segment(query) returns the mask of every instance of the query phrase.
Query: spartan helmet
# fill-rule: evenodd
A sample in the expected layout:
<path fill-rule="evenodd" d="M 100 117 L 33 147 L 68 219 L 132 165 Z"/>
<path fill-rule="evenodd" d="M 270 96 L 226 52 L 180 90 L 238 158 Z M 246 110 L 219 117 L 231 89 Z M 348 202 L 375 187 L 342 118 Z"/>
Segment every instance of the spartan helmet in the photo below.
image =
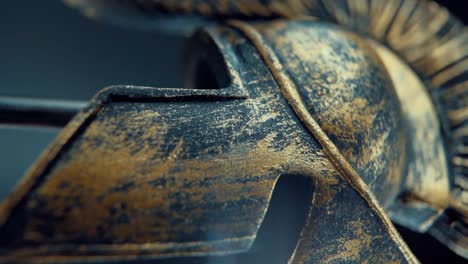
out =
<path fill-rule="evenodd" d="M 466 154 L 468 105 L 466 75 L 467 36 L 464 25 L 435 3 L 415 0 L 397 1 L 372 0 L 368 1 L 234 1 L 210 0 L 162 1 L 66 0 L 67 4 L 80 8 L 86 15 L 128 25 L 168 29 L 181 33 L 191 32 L 186 59 L 186 89 L 127 86 L 111 86 L 99 93 L 87 107 L 74 117 L 17 188 L 0 206 L 0 261 L 77 261 L 91 259 L 117 259 L 211 257 L 248 252 L 254 242 L 268 208 L 275 185 L 280 177 L 303 177 L 312 189 L 306 219 L 289 261 L 293 263 L 346 262 L 393 263 L 418 262 L 389 220 L 421 233 L 428 232 L 461 256 L 468 258 L 467 231 Z M 194 24 L 203 26 L 194 31 Z"/>

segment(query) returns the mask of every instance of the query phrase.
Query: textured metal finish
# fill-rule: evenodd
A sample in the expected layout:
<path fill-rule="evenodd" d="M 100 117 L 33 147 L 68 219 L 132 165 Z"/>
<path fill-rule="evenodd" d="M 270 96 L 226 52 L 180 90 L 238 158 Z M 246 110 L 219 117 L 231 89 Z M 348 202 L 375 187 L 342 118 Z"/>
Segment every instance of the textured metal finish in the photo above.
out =
<path fill-rule="evenodd" d="M 40 255 L 45 260 L 58 260 L 63 255 L 94 258 L 107 255 L 121 255 L 128 258 L 148 255 L 157 257 L 229 254 L 247 250 L 253 241 L 267 207 L 276 179 L 282 174 L 309 176 L 316 190 L 311 200 L 313 205 L 292 261 L 297 262 L 314 262 L 320 259 L 355 261 L 366 259 L 378 262 L 413 262 L 414 258 L 361 178 L 353 176 L 334 160 L 329 148 L 332 142 L 324 150 L 324 141 L 301 124 L 306 120 L 294 108 L 268 67 L 257 54 L 258 47 L 233 29 L 220 28 L 198 35 L 200 42 L 206 42 L 204 49 L 221 49 L 232 82 L 226 89 L 167 89 L 124 87 L 111 88 L 99 95 L 92 106 L 74 119 L 16 193 L 2 209 L 2 243 L 7 257 L 25 261 Z M 369 97 L 370 101 L 379 100 L 382 93 L 392 97 L 388 82 L 373 81 L 385 75 L 385 70 L 363 50 L 353 45 L 357 41 L 338 30 L 307 22 L 289 25 L 291 30 L 299 30 L 310 36 L 336 36 L 329 39 L 347 45 L 364 64 L 360 65 L 363 71 L 376 71 L 377 75 L 350 74 L 348 78 L 362 81 L 361 91 L 375 90 Z M 357 93 L 341 94 L 344 101 L 352 101 L 362 97 Z M 337 85 L 344 85 L 348 79 L 336 79 Z M 346 60 L 346 52 L 333 55 Z M 326 236 L 329 243 L 316 243 L 316 239 L 322 240 Z M 375 178 L 365 178 L 369 183 Z"/>
<path fill-rule="evenodd" d="M 187 64 L 187 86 L 194 89 L 168 89 L 129 86 L 108 88 L 95 97 L 92 104 L 74 118 L 13 193 L 0 207 L 0 261 L 74 261 L 111 258 L 128 259 L 224 255 L 247 251 L 251 246 L 268 207 L 275 184 L 280 175 L 309 178 L 314 190 L 307 218 L 290 263 L 340 262 L 413 263 L 417 261 L 392 225 L 387 214 L 395 221 L 420 232 L 429 232 L 459 254 L 468 258 L 467 228 L 466 140 L 468 105 L 466 79 L 467 34 L 464 26 L 436 4 L 419 0 L 325 1 L 150 1 L 76 0 L 67 2 L 83 8 L 88 15 L 123 17 L 121 12 L 130 12 L 144 24 L 151 18 L 171 23 L 170 15 L 178 17 L 178 28 L 184 28 L 184 17 L 218 23 L 197 32 L 191 39 Z M 256 21 L 251 19 L 280 17 L 290 20 Z M 249 23 L 229 18 L 249 18 Z"/>
<path fill-rule="evenodd" d="M 264 40 L 254 27 L 238 22 L 231 22 L 249 37 L 260 52 L 279 84 L 284 95 L 299 117 L 323 147 L 325 152 L 341 175 L 366 201 L 370 207 L 381 219 L 389 235 L 409 263 L 417 261 L 403 242 L 371 191 L 368 186 L 376 178 L 368 177 L 363 179 L 348 161 L 353 158 L 353 154 L 349 153 L 342 154 L 340 150 L 324 131 L 313 117 L 314 111 L 320 110 L 322 103 L 308 101 L 309 105 L 305 104 L 301 98 L 300 92 L 306 87 L 297 88 L 300 83 L 295 76 L 303 76 L 303 71 L 309 70 L 306 64 L 301 67 L 283 67 L 282 61 Z M 331 85 L 321 91 L 325 92 L 323 97 L 331 95 L 334 99 L 329 101 L 322 97 L 322 102 L 333 102 L 340 101 L 345 106 L 350 103 L 359 110 L 359 105 L 356 101 L 374 102 L 379 100 L 382 95 L 389 95 L 385 82 L 379 83 L 372 81 L 381 77 L 384 72 L 367 57 L 366 63 L 362 64 L 365 57 L 366 48 L 358 50 L 356 41 L 346 40 L 340 36 L 342 32 L 332 32 L 315 28 L 316 24 L 312 26 L 308 24 L 301 30 L 302 25 L 289 22 L 287 29 L 281 24 L 267 24 L 268 31 L 280 47 L 287 50 L 289 42 L 285 40 L 289 32 L 301 31 L 310 44 L 315 43 L 320 51 L 318 57 L 302 58 L 302 61 L 313 65 L 316 61 L 320 62 L 321 56 L 338 59 L 343 62 L 348 60 L 351 53 L 356 56 L 344 64 L 344 68 L 356 63 L 363 69 L 374 74 L 361 74 L 357 71 L 348 71 L 346 75 L 337 78 L 338 87 L 346 87 L 356 81 L 360 84 L 356 90 L 352 92 L 347 89 L 341 89 L 341 93 L 332 91 L 338 88 Z M 340 230 L 341 240 L 329 240 L 332 250 L 323 252 L 324 243 L 322 238 L 331 233 L 325 226 L 331 222 L 321 220 L 307 221 L 314 224 L 306 226 L 302 233 L 307 235 L 297 246 L 293 261 L 312 263 L 324 260 L 328 262 L 337 260 L 344 261 L 356 261 L 365 259 L 374 262 L 389 262 L 393 257 L 386 256 L 382 257 L 383 252 L 368 252 L 360 255 L 354 259 L 349 254 L 354 247 L 350 247 L 349 243 L 355 237 L 365 238 L 365 234 L 352 233 L 348 239 Z M 322 122 L 324 124 L 332 124 L 340 130 L 346 129 L 345 122 L 334 120 L 332 114 L 330 119 Z M 331 209 L 341 207 L 346 197 L 337 198 L 327 212 L 339 211 Z M 334 64 L 332 59 L 326 63 L 336 67 L 322 67 L 322 70 L 334 72 L 342 68 Z M 368 126 L 365 140 L 373 141 L 373 137 L 382 138 L 378 129 L 376 134 L 371 134 Z M 372 157 L 367 162 L 381 160 L 381 156 L 386 156 L 383 151 Z M 329 50 L 322 48 L 332 42 L 342 48 Z M 375 113 L 367 115 L 378 121 L 382 117 Z M 355 112 L 345 108 L 342 114 L 348 114 Z M 387 123 L 391 128 L 395 120 L 387 119 Z M 350 222 L 348 218 L 343 226 L 348 230 Z M 355 246 L 364 249 L 367 245 L 374 247 L 365 241 L 365 245 Z M 336 247 L 345 247 L 348 251 L 338 251 Z M 295 52 L 301 54 L 301 47 L 296 46 Z M 283 37 L 277 39 L 273 37 L 279 32 Z M 358 134 L 363 128 L 357 124 Z M 314 37 L 320 37 L 320 41 L 313 41 Z M 282 73 L 289 68 L 289 74 Z M 314 205 L 320 208 L 320 201 Z M 387 188 L 391 188 L 392 184 L 386 184 Z M 362 218 L 359 222 L 367 222 Z M 368 92 L 374 89 L 378 92 Z M 336 214 L 331 219 L 337 219 Z M 317 107 L 311 108 L 316 103 Z M 399 147 L 396 143 L 395 150 Z M 330 76 L 324 76 L 326 80 Z M 325 230 L 325 234 L 319 232 Z M 321 26 L 327 28 L 326 24 Z"/>
<path fill-rule="evenodd" d="M 82 0 L 67 1 L 81 9 L 92 11 L 92 16 L 98 18 L 112 7 L 119 6 L 126 10 L 140 10 L 133 14 L 144 13 L 146 17 L 159 17 L 163 14 L 202 18 L 208 21 L 220 21 L 231 17 L 251 20 L 257 18 L 303 18 L 331 22 L 373 39 L 382 46 L 386 46 L 406 63 L 410 67 L 403 71 L 399 70 L 392 55 L 376 47 L 399 88 L 402 84 L 401 78 L 394 75 L 399 72 L 411 79 L 414 71 L 423 84 L 416 84 L 425 88 L 430 100 L 421 101 L 411 110 L 406 106 L 405 112 L 406 125 L 409 129 L 411 147 L 408 151 L 409 169 L 404 192 L 391 209 L 390 213 L 394 220 L 416 231 L 428 231 L 459 254 L 468 257 L 468 233 L 466 220 L 468 213 L 468 198 L 466 143 L 468 121 L 467 54 L 468 56 L 467 31 L 464 25 L 443 8 L 431 1 L 417 0 L 373 0 L 369 1 L 349 0 L 294 0 L 246 1 L 212 0 L 160 1 L 150 0 L 125 2 L 125 8 L 120 1 L 102 0 L 99 6 L 92 1 Z M 418 88 L 405 92 L 401 87 L 402 101 L 408 103 L 410 97 Z M 189 30 L 184 23 L 172 23 L 183 32 Z M 436 132 L 431 135 L 425 133 L 425 128 Z M 427 109 L 417 118 L 416 112 L 421 112 L 420 108 Z M 428 141 L 432 143 L 433 149 L 426 147 Z M 420 98 L 428 97 L 419 91 Z M 151 24 L 151 20 L 144 23 Z M 449 166 L 443 165 L 448 162 Z"/>
<path fill-rule="evenodd" d="M 394 86 L 401 103 L 406 131 L 410 140 L 406 142 L 407 146 L 406 159 L 412 161 L 407 164 L 406 178 L 403 182 L 403 192 L 397 200 L 393 202 L 388 211 L 392 219 L 400 224 L 419 232 L 427 232 L 450 202 L 450 194 L 449 173 L 441 126 L 436 109 L 422 82 L 410 68 L 394 54 L 386 48 L 374 42 L 375 47 L 392 78 Z"/>

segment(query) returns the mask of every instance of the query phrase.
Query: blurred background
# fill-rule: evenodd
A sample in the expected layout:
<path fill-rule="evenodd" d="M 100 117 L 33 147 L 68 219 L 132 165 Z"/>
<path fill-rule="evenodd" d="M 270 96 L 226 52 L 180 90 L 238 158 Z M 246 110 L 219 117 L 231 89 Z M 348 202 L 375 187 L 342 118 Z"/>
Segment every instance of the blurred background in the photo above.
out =
<path fill-rule="evenodd" d="M 87 101 L 97 92 L 108 85 L 121 84 L 128 84 L 167 87 L 182 87 L 183 54 L 185 38 L 162 32 L 149 32 L 127 29 L 88 20 L 81 16 L 74 10 L 67 8 L 58 0 L 27 0 L 15 1 L 11 0 L 0 3 L 0 95 L 50 98 Z M 15 184 L 46 146 L 53 140 L 59 130 L 47 128 L 17 128 L 0 126 L 0 199 L 6 197 Z M 458 257 L 429 237 L 400 228 L 401 232 L 416 255 L 424 263 L 442 262 L 447 263 L 461 263 L 462 259 Z M 462 1 L 439 1 L 466 23 L 468 15 Z M 294 184 L 286 188 L 298 188 Z"/>

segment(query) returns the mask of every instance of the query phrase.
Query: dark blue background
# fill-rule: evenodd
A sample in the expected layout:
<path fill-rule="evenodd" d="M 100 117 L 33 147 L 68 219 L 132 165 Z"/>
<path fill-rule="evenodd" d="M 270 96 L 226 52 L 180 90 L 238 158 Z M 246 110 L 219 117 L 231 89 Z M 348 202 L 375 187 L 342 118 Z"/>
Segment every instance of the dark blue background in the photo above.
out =
<path fill-rule="evenodd" d="M 59 0 L 23 0 L 21 1 L 1 1 L 0 6 L 0 95 L 24 96 L 50 98 L 67 98 L 87 101 L 98 91 L 108 85 L 119 84 L 153 85 L 163 87 L 182 87 L 182 58 L 184 39 L 180 37 L 156 33 L 137 31 L 116 27 L 86 19 L 73 10 L 66 8 Z M 42 150 L 58 132 L 52 129 L 14 129 L 0 126 L 0 199 L 6 196 L 14 184 Z"/>

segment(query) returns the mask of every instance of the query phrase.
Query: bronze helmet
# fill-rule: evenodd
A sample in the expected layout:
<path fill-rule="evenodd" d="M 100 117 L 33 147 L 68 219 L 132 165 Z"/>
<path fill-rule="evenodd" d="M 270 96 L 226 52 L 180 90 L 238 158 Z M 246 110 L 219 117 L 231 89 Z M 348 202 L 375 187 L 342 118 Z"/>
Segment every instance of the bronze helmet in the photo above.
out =
<path fill-rule="evenodd" d="M 272 192 L 280 175 L 308 178 L 314 189 L 307 218 L 290 262 L 297 263 L 368 261 L 372 263 L 418 262 L 389 220 L 419 232 L 428 232 L 459 255 L 468 258 L 466 156 L 467 142 L 468 93 L 466 56 L 468 52 L 466 26 L 434 2 L 418 0 L 385 1 L 253 0 L 116 1 L 66 0 L 67 4 L 81 9 L 87 16 L 127 25 L 172 30 L 178 34 L 191 34 L 186 63 L 186 89 L 176 89 L 129 86 L 114 86 L 105 89 L 70 122 L 17 188 L 0 206 L 0 261 L 51 261 L 117 258 L 121 259 L 214 256 L 246 251 L 251 247 L 269 204 Z"/>

